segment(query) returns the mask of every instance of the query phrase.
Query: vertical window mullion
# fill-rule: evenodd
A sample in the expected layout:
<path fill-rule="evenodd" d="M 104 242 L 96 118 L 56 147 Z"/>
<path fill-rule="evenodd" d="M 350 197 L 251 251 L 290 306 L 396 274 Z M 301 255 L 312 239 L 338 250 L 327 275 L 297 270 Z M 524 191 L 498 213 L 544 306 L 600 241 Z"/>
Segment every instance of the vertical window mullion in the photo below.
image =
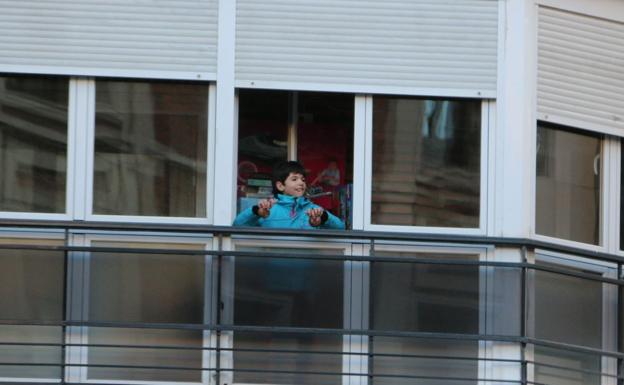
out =
<path fill-rule="evenodd" d="M 362 95 L 355 95 L 354 110 L 354 132 L 353 179 L 353 218 L 352 229 L 357 230 L 363 230 L 367 222 L 366 215 L 366 201 L 367 203 L 366 192 L 367 186 L 370 186 L 370 173 L 368 173 L 368 160 L 372 156 L 367 147 L 368 131 L 367 125 L 368 119 L 368 112 L 367 105 L 369 97 Z M 369 178 L 365 179 L 368 174 Z"/>
<path fill-rule="evenodd" d="M 621 214 L 621 193 L 622 169 L 621 138 L 616 137 L 612 137 L 608 139 L 610 151 L 609 150 L 608 166 L 606 169 L 609 179 L 609 185 L 605 187 L 609 193 L 609 206 L 605 208 L 605 213 L 608 213 L 609 218 L 606 224 L 606 228 L 609 234 L 609 238 L 607 246 L 610 253 L 618 253 L 622 248 L 622 241 L 620 237 L 622 215 Z"/>
<path fill-rule="evenodd" d="M 488 228 L 487 224 L 489 216 L 489 205 L 488 201 L 489 193 L 488 182 L 490 173 L 489 160 L 489 141 L 491 104 L 488 100 L 482 100 L 481 119 L 481 140 L 480 149 L 481 153 L 480 162 L 480 201 L 479 228 L 484 234 Z"/>
<path fill-rule="evenodd" d="M 206 194 L 205 198 L 206 206 L 206 216 L 210 224 L 214 223 L 214 198 L 215 189 L 214 187 L 216 183 L 215 174 L 216 144 L 215 146 L 216 130 L 216 85 L 211 82 L 208 92 L 208 130 L 207 135 L 208 141 L 207 146 L 207 154 L 206 158 L 208 163 L 206 166 Z"/>
<path fill-rule="evenodd" d="M 366 230 L 370 229 L 371 223 L 372 195 L 373 151 L 373 143 L 372 145 L 373 137 L 373 96 L 368 94 L 365 98 L 365 105 L 364 109 L 365 119 L 364 125 L 365 139 L 364 138 L 365 146 L 365 158 L 364 181 L 364 224 Z"/>
<path fill-rule="evenodd" d="M 69 165 L 68 174 L 68 199 L 69 215 L 75 220 L 85 220 L 90 206 L 90 196 L 91 187 L 89 181 L 89 165 L 92 165 L 92 139 L 94 103 L 94 80 L 79 78 L 73 78 L 70 84 L 70 141 L 68 151 Z M 69 176 L 73 172 L 73 177 Z"/>

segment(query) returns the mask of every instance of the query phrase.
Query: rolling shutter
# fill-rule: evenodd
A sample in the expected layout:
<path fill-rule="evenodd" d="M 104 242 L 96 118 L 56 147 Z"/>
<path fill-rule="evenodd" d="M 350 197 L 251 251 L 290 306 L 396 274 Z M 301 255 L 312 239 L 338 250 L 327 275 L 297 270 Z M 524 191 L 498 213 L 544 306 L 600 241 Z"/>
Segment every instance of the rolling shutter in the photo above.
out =
<path fill-rule="evenodd" d="M 540 6 L 539 13 L 538 54 L 538 119 L 589 130 L 624 136 L 624 23 L 616 22 Z"/>
<path fill-rule="evenodd" d="M 238 87 L 281 87 L 294 89 L 421 94 L 451 96 L 495 97 L 497 81 L 498 1 L 492 0 L 238 0 L 236 34 L 236 78 Z"/>
<path fill-rule="evenodd" d="M 216 79 L 217 11 L 217 0 L 0 0 L 0 71 L 8 72 L 105 76 L 126 76 L 201 79 Z"/>

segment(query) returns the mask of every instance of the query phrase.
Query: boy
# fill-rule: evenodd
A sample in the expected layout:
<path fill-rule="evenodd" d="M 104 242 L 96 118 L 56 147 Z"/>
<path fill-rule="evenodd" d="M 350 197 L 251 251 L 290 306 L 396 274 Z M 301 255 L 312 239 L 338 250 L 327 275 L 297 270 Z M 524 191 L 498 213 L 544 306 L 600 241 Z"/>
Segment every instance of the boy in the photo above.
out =
<path fill-rule="evenodd" d="M 233 224 L 235 226 L 254 226 L 280 228 L 313 228 L 344 229 L 345 225 L 340 219 L 311 202 L 303 196 L 306 190 L 305 171 L 302 165 L 294 161 L 278 163 L 274 168 L 272 178 L 274 198 L 262 200 L 256 205 L 241 212 L 236 218 Z"/>

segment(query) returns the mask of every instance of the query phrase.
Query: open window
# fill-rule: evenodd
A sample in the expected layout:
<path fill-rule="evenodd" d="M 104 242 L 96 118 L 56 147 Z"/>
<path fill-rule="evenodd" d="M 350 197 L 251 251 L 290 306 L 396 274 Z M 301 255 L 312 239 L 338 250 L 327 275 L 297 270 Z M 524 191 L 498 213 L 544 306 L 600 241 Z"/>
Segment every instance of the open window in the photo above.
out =
<path fill-rule="evenodd" d="M 238 91 L 239 109 L 238 176 L 237 175 L 238 212 L 256 204 L 258 200 L 272 196 L 271 173 L 273 165 L 279 161 L 296 160 L 303 164 L 308 173 L 307 180 L 308 187 L 307 196 L 315 203 L 328 210 L 343 220 L 349 229 L 351 225 L 353 166 L 354 95 L 337 93 L 254 90 L 242 89 Z"/>

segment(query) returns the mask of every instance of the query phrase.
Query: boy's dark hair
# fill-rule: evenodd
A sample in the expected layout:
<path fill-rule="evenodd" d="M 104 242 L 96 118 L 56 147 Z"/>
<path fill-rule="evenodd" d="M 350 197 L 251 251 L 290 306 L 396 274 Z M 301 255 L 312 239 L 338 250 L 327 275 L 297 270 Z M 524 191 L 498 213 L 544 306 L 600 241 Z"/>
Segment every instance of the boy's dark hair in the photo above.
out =
<path fill-rule="evenodd" d="M 273 192 L 275 196 L 276 195 L 281 192 L 277 189 L 276 184 L 278 181 L 284 183 L 289 175 L 292 173 L 304 175 L 304 178 L 307 174 L 305 169 L 301 163 L 294 161 L 283 161 L 275 164 L 273 168 L 272 177 Z"/>

